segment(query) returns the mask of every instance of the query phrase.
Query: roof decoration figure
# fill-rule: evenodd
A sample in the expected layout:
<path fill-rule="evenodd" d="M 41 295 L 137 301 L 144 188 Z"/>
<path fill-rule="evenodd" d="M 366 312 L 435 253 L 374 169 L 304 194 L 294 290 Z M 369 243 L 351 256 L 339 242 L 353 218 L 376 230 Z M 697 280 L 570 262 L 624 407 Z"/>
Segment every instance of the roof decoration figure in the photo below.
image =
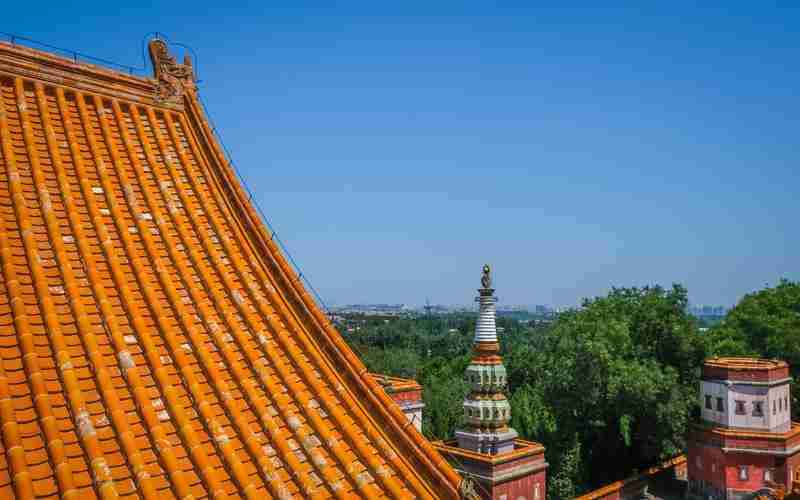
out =
<path fill-rule="evenodd" d="M 483 267 L 483 273 L 481 279 L 481 283 L 484 289 L 490 289 L 492 285 L 491 270 L 489 265 L 485 264 Z"/>
<path fill-rule="evenodd" d="M 169 53 L 166 42 L 160 39 L 155 39 L 149 42 L 149 51 L 157 83 L 156 90 L 156 99 L 166 104 L 182 104 L 182 97 L 187 90 L 192 91 L 196 90 L 194 73 L 191 60 L 188 54 L 184 56 L 184 64 L 178 64 L 175 57 Z"/>

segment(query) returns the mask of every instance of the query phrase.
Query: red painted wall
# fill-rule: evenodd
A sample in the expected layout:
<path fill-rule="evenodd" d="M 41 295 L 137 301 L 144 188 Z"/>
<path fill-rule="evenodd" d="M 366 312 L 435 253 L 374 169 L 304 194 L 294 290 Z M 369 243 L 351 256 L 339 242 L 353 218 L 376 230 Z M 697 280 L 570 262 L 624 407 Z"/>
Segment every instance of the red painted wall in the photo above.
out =
<path fill-rule="evenodd" d="M 535 500 L 536 483 L 539 483 L 539 500 L 546 500 L 546 470 L 542 470 L 533 474 L 527 475 L 511 481 L 497 485 L 493 489 L 491 498 L 494 500 Z"/>
<path fill-rule="evenodd" d="M 786 459 L 784 469 L 782 472 L 783 476 L 781 478 L 784 482 L 784 484 L 791 485 L 793 480 L 796 481 L 800 480 L 800 451 L 792 456 Z"/>
<path fill-rule="evenodd" d="M 726 481 L 729 489 L 751 491 L 755 491 L 765 486 L 763 473 L 766 468 L 775 468 L 775 458 L 770 456 L 751 454 L 735 454 L 731 453 L 726 455 L 727 459 L 727 465 L 725 473 Z M 743 480 L 739 479 L 739 466 L 747 466 L 748 474 L 748 480 Z"/>
<path fill-rule="evenodd" d="M 688 475 L 690 481 L 696 481 L 703 480 L 711 484 L 720 491 L 725 491 L 726 487 L 726 476 L 723 472 L 726 468 L 726 459 L 721 449 L 702 446 L 690 445 L 687 455 L 688 459 L 687 463 Z M 699 464 L 697 458 L 700 457 Z"/>
<path fill-rule="evenodd" d="M 754 369 L 744 370 L 704 365 L 702 368 L 702 378 L 706 380 L 722 380 L 745 381 L 767 381 L 780 380 L 789 377 L 789 366 L 777 366 L 769 370 L 763 369 Z"/>
<path fill-rule="evenodd" d="M 417 403 L 422 402 L 422 390 L 409 390 L 405 391 L 390 392 L 389 394 L 392 399 L 399 404 L 408 403 Z"/>

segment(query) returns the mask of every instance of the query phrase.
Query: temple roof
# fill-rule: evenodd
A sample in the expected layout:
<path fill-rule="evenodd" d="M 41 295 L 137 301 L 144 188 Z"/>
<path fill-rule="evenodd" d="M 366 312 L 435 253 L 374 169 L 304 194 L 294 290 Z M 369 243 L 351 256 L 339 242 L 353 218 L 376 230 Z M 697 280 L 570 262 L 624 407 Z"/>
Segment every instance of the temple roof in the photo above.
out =
<path fill-rule="evenodd" d="M 458 475 L 408 422 L 329 323 L 276 246 L 235 177 L 199 107 L 190 60 L 177 64 L 162 42 L 150 42 L 156 78 L 139 78 L 0 42 L 0 422 L 0 498 L 203 497 L 281 498 L 296 497 L 457 497 Z"/>

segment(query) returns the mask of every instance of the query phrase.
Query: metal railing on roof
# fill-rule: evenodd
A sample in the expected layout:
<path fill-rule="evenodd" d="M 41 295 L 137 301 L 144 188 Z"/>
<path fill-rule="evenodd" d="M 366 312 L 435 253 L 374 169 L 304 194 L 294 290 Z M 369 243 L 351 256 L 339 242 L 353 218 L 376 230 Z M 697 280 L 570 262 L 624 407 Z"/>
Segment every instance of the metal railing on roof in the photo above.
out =
<path fill-rule="evenodd" d="M 12 45 L 19 45 L 37 49 L 43 49 L 67 57 L 77 63 L 82 62 L 101 65 L 125 72 L 131 75 L 138 74 L 143 74 L 147 70 L 146 66 L 138 67 L 117 63 L 109 60 L 93 56 L 70 49 L 60 47 L 19 35 L 5 32 L 0 32 L 0 38 L 8 42 Z"/>
<path fill-rule="evenodd" d="M 161 33 L 155 32 L 148 33 L 142 40 L 142 66 L 138 67 L 123 64 L 82 53 L 77 51 L 56 46 L 20 35 L 0 31 L 0 39 L 7 41 L 12 45 L 19 45 L 36 49 L 42 49 L 71 58 L 75 63 L 82 62 L 101 65 L 125 72 L 131 75 L 146 75 L 148 68 L 145 52 L 145 40 L 151 36 L 169 41 L 167 37 Z M 218 131 L 203 97 L 198 94 L 198 99 L 211 126 L 212 131 L 223 150 L 227 160 L 247 193 L 249 198 L 263 222 L 269 230 L 271 238 L 275 241 L 307 288 L 311 291 L 318 304 L 326 313 L 330 314 L 328 307 L 283 242 L 267 217 L 233 159 L 231 153 Z M 191 51 L 195 60 L 194 68 L 196 79 L 198 63 L 195 51 L 188 45 L 170 42 Z M 202 80 L 197 79 L 196 84 Z"/>

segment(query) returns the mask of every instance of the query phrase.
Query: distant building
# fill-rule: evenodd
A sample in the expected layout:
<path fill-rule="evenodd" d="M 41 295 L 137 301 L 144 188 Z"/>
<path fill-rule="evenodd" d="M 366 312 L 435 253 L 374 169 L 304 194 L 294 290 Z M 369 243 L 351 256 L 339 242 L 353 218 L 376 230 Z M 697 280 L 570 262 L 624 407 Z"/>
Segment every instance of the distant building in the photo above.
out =
<path fill-rule="evenodd" d="M 409 313 L 413 310 L 405 304 L 353 304 L 343 306 L 335 307 L 333 311 L 339 315 L 350 314 L 357 314 L 369 316 L 398 316 Z"/>
<path fill-rule="evenodd" d="M 785 491 L 800 488 L 800 423 L 791 421 L 791 403 L 789 365 L 783 361 L 747 358 L 712 358 L 703 365 L 700 387 L 701 421 L 692 427 L 688 442 L 688 472 L 690 496 L 699 499 L 742 499 L 763 496 L 769 498 L 779 497 Z"/>
<path fill-rule="evenodd" d="M 722 318 L 728 313 L 729 308 L 719 305 L 692 305 L 688 307 L 688 313 L 699 318 Z"/>
<path fill-rule="evenodd" d="M 422 423 L 423 411 L 425 406 L 422 396 L 422 387 L 414 380 L 372 373 L 368 375 L 386 390 L 385 391 L 400 408 L 417 430 L 422 433 Z"/>

